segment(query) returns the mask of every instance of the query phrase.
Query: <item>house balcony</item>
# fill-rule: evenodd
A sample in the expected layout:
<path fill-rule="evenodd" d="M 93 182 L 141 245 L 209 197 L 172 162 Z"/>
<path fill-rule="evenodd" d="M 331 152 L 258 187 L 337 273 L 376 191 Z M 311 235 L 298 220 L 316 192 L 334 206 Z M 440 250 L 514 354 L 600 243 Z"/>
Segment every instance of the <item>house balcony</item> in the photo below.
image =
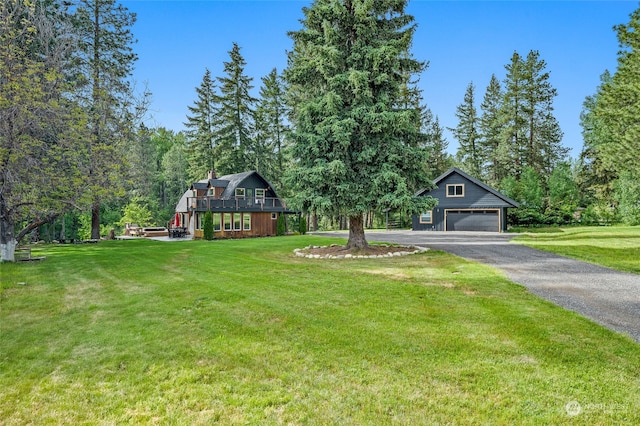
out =
<path fill-rule="evenodd" d="M 190 211 L 204 212 L 209 211 L 231 212 L 240 211 L 287 212 L 286 204 L 278 198 L 248 198 L 244 197 L 224 198 L 217 198 L 213 196 L 202 196 L 200 197 L 187 197 L 187 205 Z"/>

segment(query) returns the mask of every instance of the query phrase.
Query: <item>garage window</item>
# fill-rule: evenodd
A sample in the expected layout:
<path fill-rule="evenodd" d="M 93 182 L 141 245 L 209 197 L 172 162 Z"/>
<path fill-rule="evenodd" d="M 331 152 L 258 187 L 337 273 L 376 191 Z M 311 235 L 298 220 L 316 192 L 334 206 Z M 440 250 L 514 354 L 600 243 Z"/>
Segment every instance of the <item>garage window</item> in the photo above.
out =
<path fill-rule="evenodd" d="M 432 222 L 432 211 L 428 211 L 428 212 L 421 213 L 420 218 L 420 223 L 423 224 L 431 224 Z"/>
<path fill-rule="evenodd" d="M 446 184 L 447 197 L 464 197 L 464 184 L 448 184 L 447 186 Z"/>

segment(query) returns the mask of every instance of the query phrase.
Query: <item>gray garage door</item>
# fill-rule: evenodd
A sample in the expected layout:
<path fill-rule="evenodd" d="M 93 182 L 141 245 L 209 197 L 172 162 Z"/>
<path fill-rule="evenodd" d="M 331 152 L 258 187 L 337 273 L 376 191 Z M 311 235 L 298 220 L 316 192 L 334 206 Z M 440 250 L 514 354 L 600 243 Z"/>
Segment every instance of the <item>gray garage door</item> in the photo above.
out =
<path fill-rule="evenodd" d="M 484 231 L 499 232 L 499 220 L 498 211 L 494 210 L 460 210 L 453 211 L 449 210 L 446 215 L 446 231 Z"/>

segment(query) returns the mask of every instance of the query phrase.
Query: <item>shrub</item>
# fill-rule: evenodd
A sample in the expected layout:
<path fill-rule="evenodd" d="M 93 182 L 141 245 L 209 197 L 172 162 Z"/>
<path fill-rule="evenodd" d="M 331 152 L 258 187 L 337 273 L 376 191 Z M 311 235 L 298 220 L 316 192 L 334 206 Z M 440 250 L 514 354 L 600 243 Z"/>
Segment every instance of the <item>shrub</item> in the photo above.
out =
<path fill-rule="evenodd" d="M 305 235 L 307 230 L 307 225 L 306 218 L 303 216 L 300 217 L 299 226 L 299 233 L 303 235 Z"/>
<path fill-rule="evenodd" d="M 285 223 L 285 219 L 283 214 L 280 214 L 277 220 L 276 234 L 277 236 L 281 236 L 285 235 L 286 229 Z"/>
<path fill-rule="evenodd" d="M 204 218 L 203 229 L 203 238 L 206 240 L 212 240 L 214 239 L 213 216 L 211 212 L 207 211 L 205 214 Z"/>

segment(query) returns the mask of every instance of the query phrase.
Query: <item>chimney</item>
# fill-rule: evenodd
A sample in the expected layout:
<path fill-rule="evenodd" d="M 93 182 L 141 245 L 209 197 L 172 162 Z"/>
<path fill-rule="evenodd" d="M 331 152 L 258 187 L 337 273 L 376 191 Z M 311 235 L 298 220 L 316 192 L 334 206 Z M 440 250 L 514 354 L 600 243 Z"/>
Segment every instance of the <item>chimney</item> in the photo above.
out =
<path fill-rule="evenodd" d="M 208 178 L 209 180 L 216 179 L 216 172 L 213 170 L 209 171 L 208 172 Z"/>

